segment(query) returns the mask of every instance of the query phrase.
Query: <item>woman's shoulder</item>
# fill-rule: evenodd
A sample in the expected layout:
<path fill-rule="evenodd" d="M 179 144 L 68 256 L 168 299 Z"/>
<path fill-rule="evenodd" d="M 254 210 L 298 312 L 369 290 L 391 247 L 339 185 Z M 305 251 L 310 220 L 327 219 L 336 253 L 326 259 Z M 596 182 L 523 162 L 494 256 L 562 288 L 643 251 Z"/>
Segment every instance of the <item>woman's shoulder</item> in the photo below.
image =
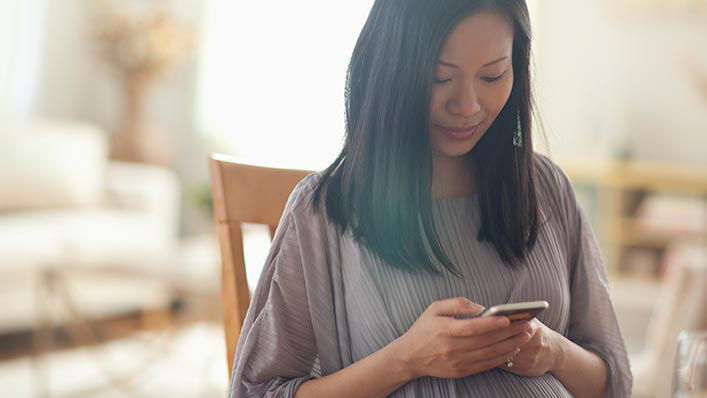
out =
<path fill-rule="evenodd" d="M 568 199 L 563 197 L 572 191 L 572 185 L 569 178 L 560 166 L 548 157 L 537 152 L 535 155 L 535 166 L 538 185 L 540 193 L 548 193 L 556 199 L 561 200 Z"/>
<path fill-rule="evenodd" d="M 295 187 L 291 193 L 282 215 L 281 224 L 297 235 L 300 240 L 309 242 L 310 249 L 319 244 L 332 241 L 340 237 L 339 229 L 335 227 L 326 215 L 326 205 L 323 194 L 317 204 L 314 200 L 319 184 L 323 177 L 321 172 L 315 172 L 304 177 Z"/>
<path fill-rule="evenodd" d="M 318 184 L 322 177 L 322 172 L 313 172 L 299 181 L 291 193 L 285 206 L 284 215 L 305 216 L 310 217 L 319 211 L 314 209 L 313 200 Z"/>
<path fill-rule="evenodd" d="M 547 156 L 536 152 L 534 156 L 535 160 L 536 170 L 541 178 L 546 179 L 552 180 L 557 183 L 562 183 L 566 180 L 569 180 L 565 173 L 559 165 Z"/>
<path fill-rule="evenodd" d="M 570 179 L 560 166 L 548 157 L 544 155 L 535 153 L 535 158 L 536 182 L 539 201 L 542 207 L 544 208 L 551 214 L 559 211 L 563 218 L 567 218 L 577 205 L 574 190 Z"/>

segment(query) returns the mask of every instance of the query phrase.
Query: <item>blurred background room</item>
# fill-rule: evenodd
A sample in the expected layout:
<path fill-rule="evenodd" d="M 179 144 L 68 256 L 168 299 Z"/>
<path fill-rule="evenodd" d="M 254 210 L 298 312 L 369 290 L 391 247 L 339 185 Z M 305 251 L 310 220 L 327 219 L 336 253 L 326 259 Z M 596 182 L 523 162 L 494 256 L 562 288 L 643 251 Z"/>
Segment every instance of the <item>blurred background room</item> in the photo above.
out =
<path fill-rule="evenodd" d="M 373 1 L 89 0 L 0 0 L 0 383 L 0 396 L 13 397 L 223 397 L 229 381 L 221 316 L 219 241 L 214 227 L 207 160 L 210 153 L 224 153 L 256 164 L 318 171 L 334 159 L 342 141 L 344 124 L 344 81 L 348 59 Z M 537 108 L 535 145 L 565 169 L 596 232 L 609 276 L 609 286 L 631 358 L 635 397 L 669 397 L 672 388 L 677 336 L 681 330 L 707 330 L 707 0 L 528 0 L 534 27 L 534 59 Z M 245 257 L 249 286 L 254 288 L 270 243 L 267 226 L 244 225 Z"/>

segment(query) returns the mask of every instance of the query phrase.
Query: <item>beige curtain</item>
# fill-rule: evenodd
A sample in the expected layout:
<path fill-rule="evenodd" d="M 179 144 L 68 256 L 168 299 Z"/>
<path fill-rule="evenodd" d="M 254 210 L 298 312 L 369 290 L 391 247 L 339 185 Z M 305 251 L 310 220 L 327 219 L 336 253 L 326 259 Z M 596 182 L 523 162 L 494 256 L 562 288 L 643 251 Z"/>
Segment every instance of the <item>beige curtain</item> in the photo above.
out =
<path fill-rule="evenodd" d="M 39 82 L 39 72 L 44 36 L 44 25 L 46 9 L 46 0 L 1 0 L 0 5 L 0 94 L 0 119 L 25 119 L 30 116 L 34 108 L 36 89 Z"/>

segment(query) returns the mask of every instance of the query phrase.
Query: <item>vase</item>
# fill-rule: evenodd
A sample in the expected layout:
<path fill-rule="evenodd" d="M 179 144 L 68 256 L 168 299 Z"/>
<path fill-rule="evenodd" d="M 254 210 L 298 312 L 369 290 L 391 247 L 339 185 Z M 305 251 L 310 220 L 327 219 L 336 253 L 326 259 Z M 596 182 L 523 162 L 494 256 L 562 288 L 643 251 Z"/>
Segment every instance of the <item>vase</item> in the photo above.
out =
<path fill-rule="evenodd" d="M 132 162 L 149 163 L 167 166 L 171 166 L 171 152 L 169 148 L 169 143 L 164 135 L 160 133 L 158 129 L 148 124 L 144 117 L 146 101 L 151 81 L 151 76 L 140 74 L 128 74 L 123 81 L 123 113 L 119 128 L 113 135 L 111 145 L 111 158 L 116 160 Z"/>

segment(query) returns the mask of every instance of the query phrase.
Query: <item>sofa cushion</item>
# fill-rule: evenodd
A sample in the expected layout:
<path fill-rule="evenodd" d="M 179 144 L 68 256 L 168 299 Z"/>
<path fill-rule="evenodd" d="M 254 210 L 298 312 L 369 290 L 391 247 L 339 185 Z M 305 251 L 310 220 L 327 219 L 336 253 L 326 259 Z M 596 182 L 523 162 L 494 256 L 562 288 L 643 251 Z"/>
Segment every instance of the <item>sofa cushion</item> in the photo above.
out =
<path fill-rule="evenodd" d="M 103 182 L 107 159 L 108 148 L 106 133 L 91 125 L 77 122 L 36 121 L 23 124 L 0 124 L 0 201 L 0 211 L 9 210 L 85 206 L 95 205 L 100 201 L 104 186 Z"/>
<path fill-rule="evenodd" d="M 62 267 L 66 265 L 87 267 L 118 266 L 123 268 L 136 267 L 142 269 L 149 268 L 153 271 L 161 270 L 168 265 L 164 264 L 164 257 L 173 252 L 175 243 L 173 235 L 166 234 L 160 220 L 147 217 L 144 212 L 115 208 L 71 209 L 26 212 L 7 212 L 0 215 L 0 265 L 0 272 L 12 269 Z"/>

